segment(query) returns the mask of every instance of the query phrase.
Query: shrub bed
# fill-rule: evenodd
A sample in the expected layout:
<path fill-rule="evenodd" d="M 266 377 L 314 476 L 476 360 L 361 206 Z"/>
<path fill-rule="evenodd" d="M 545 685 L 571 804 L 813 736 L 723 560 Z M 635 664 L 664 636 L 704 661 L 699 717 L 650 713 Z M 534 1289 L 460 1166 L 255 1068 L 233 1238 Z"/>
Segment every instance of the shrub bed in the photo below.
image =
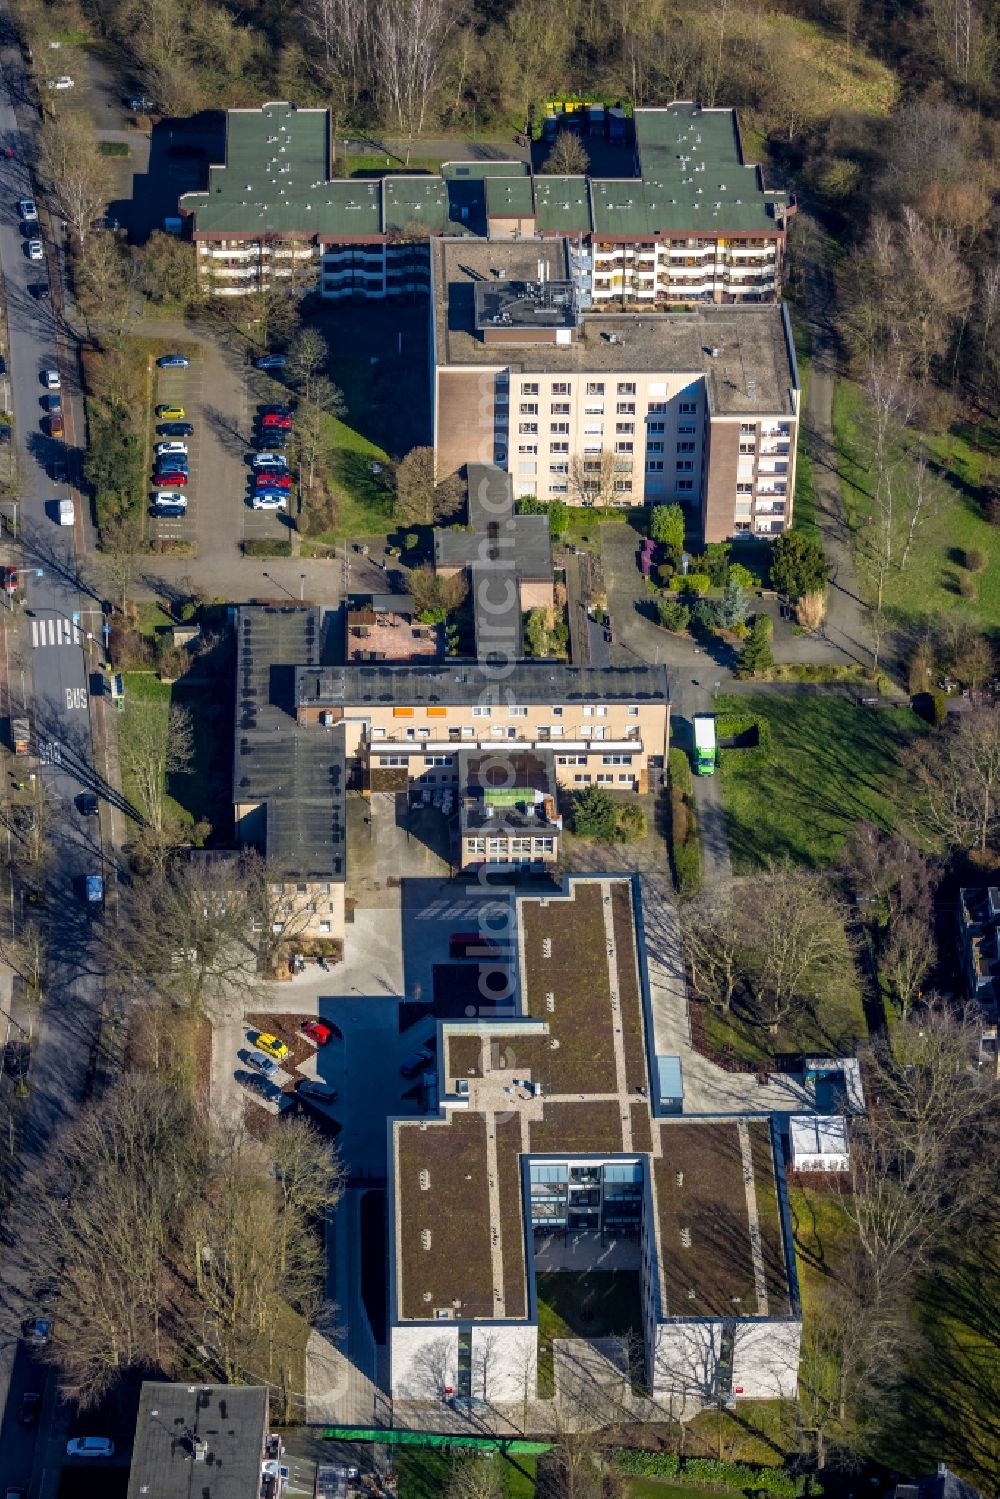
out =
<path fill-rule="evenodd" d="M 686 896 L 692 896 L 697 893 L 701 883 L 700 845 L 698 839 L 691 767 L 686 753 L 677 747 L 669 751 L 668 768 L 670 803 L 670 848 L 675 886 L 679 893 Z"/>
<path fill-rule="evenodd" d="M 292 555 L 290 540 L 274 540 L 258 538 L 242 541 L 242 551 L 245 556 L 262 557 L 288 557 Z"/>
<path fill-rule="evenodd" d="M 720 714 L 716 716 L 717 740 L 724 755 L 738 760 L 743 765 L 767 764 L 772 756 L 771 726 L 766 719 L 752 714 Z M 751 742 L 726 747 L 722 741 L 746 739 Z"/>
<path fill-rule="evenodd" d="M 777 1499 L 798 1499 L 811 1491 L 808 1475 L 790 1473 L 781 1468 L 758 1468 L 747 1464 L 712 1458 L 695 1458 L 681 1459 L 676 1453 L 621 1449 L 616 1453 L 615 1462 L 619 1470 L 630 1475 L 674 1479 L 697 1485 L 773 1495 Z"/>

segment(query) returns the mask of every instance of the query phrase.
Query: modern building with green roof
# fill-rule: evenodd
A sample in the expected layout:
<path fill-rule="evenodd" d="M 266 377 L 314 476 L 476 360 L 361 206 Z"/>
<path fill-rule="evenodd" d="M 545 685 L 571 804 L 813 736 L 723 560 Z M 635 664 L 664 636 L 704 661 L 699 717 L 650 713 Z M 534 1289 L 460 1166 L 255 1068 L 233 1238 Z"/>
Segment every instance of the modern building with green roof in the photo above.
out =
<path fill-rule="evenodd" d="M 566 238 L 570 277 L 580 306 L 626 311 L 714 303 L 744 304 L 777 300 L 788 220 L 795 206 L 785 193 L 767 190 L 759 167 L 745 163 L 736 111 L 684 102 L 634 110 L 634 175 L 611 179 L 533 174 L 525 161 L 445 162 L 439 175 L 403 172 L 372 179 L 333 179 L 330 113 L 279 101 L 227 113 L 226 163 L 211 166 L 207 190 L 182 195 L 180 211 L 189 217 L 202 280 L 216 294 L 240 294 L 271 278 L 319 275 L 319 291 L 328 299 L 428 295 L 431 286 L 427 242 L 434 236 L 464 236 L 493 240 Z"/>

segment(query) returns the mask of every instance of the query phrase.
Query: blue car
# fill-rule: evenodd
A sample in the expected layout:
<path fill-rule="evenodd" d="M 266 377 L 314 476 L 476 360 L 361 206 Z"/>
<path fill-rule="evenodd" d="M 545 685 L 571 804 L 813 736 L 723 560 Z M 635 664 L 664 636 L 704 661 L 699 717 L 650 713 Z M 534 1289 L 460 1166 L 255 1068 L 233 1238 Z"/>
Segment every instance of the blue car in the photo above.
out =
<path fill-rule="evenodd" d="M 167 354 L 157 359 L 157 365 L 162 368 L 169 368 L 174 367 L 185 368 L 189 366 L 190 360 L 185 356 L 178 354 Z"/>

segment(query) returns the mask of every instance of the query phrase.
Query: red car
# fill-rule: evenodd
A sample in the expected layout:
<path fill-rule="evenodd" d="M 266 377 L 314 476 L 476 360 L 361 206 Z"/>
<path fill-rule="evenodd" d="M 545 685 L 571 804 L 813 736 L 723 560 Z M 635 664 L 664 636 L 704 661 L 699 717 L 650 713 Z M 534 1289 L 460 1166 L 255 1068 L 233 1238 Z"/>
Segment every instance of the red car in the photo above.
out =
<path fill-rule="evenodd" d="M 285 430 L 291 429 L 293 424 L 291 416 L 278 414 L 272 412 L 264 415 L 261 420 L 261 424 L 263 428 L 275 428 Z"/>
<path fill-rule="evenodd" d="M 325 1045 L 330 1039 L 332 1032 L 329 1026 L 318 1020 L 308 1020 L 302 1023 L 302 1032 L 319 1046 Z"/>
<path fill-rule="evenodd" d="M 159 487 L 182 487 L 187 485 L 188 479 L 186 474 L 172 471 L 162 474 L 154 474 L 154 483 Z"/>
<path fill-rule="evenodd" d="M 292 482 L 291 476 L 286 473 L 269 472 L 265 471 L 256 476 L 256 489 L 273 488 L 285 490 L 290 489 Z"/>

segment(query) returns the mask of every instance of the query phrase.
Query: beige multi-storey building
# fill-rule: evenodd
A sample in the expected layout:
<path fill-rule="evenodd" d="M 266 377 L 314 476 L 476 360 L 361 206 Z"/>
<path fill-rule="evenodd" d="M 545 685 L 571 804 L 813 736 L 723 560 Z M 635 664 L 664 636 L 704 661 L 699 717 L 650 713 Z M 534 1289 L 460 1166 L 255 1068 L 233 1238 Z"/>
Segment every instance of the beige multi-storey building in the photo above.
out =
<path fill-rule="evenodd" d="M 572 790 L 594 783 L 620 789 L 646 791 L 651 770 L 664 766 L 669 740 L 669 705 L 666 668 L 641 665 L 617 668 L 572 667 L 553 662 L 515 661 L 501 672 L 476 662 L 355 666 L 303 667 L 294 672 L 297 726 L 342 727 L 348 775 L 370 790 L 405 791 L 414 786 L 459 786 L 459 755 L 463 748 L 498 754 L 531 750 L 552 753 L 557 787 Z"/>
<path fill-rule="evenodd" d="M 318 276 L 319 295 L 329 299 L 426 298 L 430 285 L 428 239 L 441 235 L 494 240 L 568 238 L 573 279 L 580 305 L 621 309 L 665 307 L 706 302 L 742 304 L 775 301 L 780 285 L 787 227 L 795 203 L 786 193 L 767 189 L 760 168 L 745 162 L 736 111 L 682 102 L 633 112 L 634 154 L 621 147 L 621 175 L 614 178 L 533 176 L 523 160 L 445 163 L 440 175 L 389 175 L 379 180 L 334 178 L 330 112 L 273 100 L 258 108 L 228 111 L 225 164 L 211 166 L 207 190 L 185 193 L 179 202 L 182 215 L 190 216 L 201 284 L 214 295 L 242 295 L 269 281 Z"/>
<path fill-rule="evenodd" d="M 622 507 L 678 500 L 700 517 L 705 541 L 780 534 L 791 522 L 800 389 L 790 323 L 784 306 L 716 308 L 653 317 L 581 312 L 563 244 L 475 244 L 443 238 L 432 245 L 434 370 L 433 437 L 440 476 L 472 463 L 493 463 L 512 474 L 515 496 Z"/>

